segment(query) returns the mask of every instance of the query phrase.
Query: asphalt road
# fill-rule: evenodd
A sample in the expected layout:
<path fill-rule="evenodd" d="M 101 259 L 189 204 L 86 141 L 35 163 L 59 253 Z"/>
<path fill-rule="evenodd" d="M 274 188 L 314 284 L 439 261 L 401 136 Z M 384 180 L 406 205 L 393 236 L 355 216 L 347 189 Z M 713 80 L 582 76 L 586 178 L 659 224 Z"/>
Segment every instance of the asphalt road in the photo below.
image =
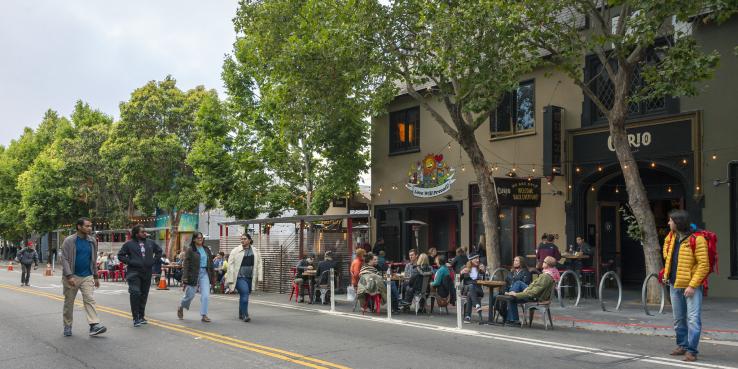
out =
<path fill-rule="evenodd" d="M 20 273 L 0 270 L 0 368 L 146 368 L 292 368 L 301 367 L 324 368 L 592 368 L 738 368 L 738 350 L 736 346 L 708 343 L 701 344 L 700 363 L 684 363 L 667 355 L 675 344 L 669 338 L 601 333 L 562 329 L 547 332 L 539 328 L 528 329 L 466 325 L 462 331 L 415 321 L 388 321 L 354 314 L 330 314 L 314 310 L 307 306 L 275 302 L 273 296 L 255 295 L 250 310 L 252 322 L 244 323 L 236 319 L 237 303 L 234 296 L 214 296 L 210 302 L 210 316 L 213 322 L 208 324 L 199 321 L 199 296 L 193 303 L 191 312 L 185 311 L 185 321 L 176 319 L 175 311 L 181 290 L 159 291 L 152 289 L 147 310 L 150 325 L 134 329 L 130 319 L 126 286 L 121 283 L 106 283 L 95 293 L 101 318 L 109 331 L 102 337 L 88 337 L 84 313 L 80 306 L 75 311 L 74 337 L 62 337 L 60 278 L 33 274 L 30 287 L 19 287 Z"/>

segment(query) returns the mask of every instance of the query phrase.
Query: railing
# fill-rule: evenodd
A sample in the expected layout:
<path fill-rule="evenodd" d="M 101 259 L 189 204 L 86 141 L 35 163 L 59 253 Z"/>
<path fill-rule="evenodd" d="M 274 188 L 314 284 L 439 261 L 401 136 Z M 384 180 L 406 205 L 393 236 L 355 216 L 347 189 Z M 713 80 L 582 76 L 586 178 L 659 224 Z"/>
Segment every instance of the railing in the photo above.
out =
<path fill-rule="evenodd" d="M 610 279 L 614 279 L 616 281 L 618 289 L 618 301 L 615 310 L 620 310 L 622 301 L 622 284 L 620 279 L 618 275 L 613 271 L 609 271 L 603 275 L 600 281 L 599 290 L 598 289 L 599 295 L 599 300 L 603 311 L 608 311 L 605 306 L 603 295 L 604 286 L 606 281 Z"/>

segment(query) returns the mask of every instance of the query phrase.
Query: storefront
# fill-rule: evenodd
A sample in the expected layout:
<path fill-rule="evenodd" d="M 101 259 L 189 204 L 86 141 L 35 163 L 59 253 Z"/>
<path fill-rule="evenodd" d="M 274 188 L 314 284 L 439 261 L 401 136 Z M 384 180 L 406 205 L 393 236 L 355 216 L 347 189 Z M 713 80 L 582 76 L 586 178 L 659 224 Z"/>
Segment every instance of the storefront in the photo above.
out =
<path fill-rule="evenodd" d="M 567 170 L 570 185 L 568 192 L 566 210 L 568 240 L 581 235 L 595 248 L 594 265 L 600 274 L 605 268 L 616 270 L 625 284 L 640 285 L 645 277 L 645 264 L 641 243 L 629 237 L 623 213 L 627 211 L 627 193 L 620 166 L 615 155 L 607 125 L 568 130 L 570 164 Z M 687 113 L 628 124 L 628 136 L 655 218 L 661 243 L 668 232 L 668 212 L 674 209 L 686 209 L 695 223 L 702 225 L 702 203 L 700 122 L 698 113 Z"/>
<path fill-rule="evenodd" d="M 501 260 L 502 265 L 510 266 L 514 256 L 525 256 L 535 253 L 536 241 L 536 213 L 541 201 L 541 182 L 539 178 L 533 179 L 500 177 L 494 179 L 497 191 L 497 198 L 500 206 L 498 215 L 499 221 Z M 474 241 L 478 243 L 484 231 L 483 226 L 481 200 L 476 183 L 469 186 L 469 195 L 471 212 L 470 233 Z"/>

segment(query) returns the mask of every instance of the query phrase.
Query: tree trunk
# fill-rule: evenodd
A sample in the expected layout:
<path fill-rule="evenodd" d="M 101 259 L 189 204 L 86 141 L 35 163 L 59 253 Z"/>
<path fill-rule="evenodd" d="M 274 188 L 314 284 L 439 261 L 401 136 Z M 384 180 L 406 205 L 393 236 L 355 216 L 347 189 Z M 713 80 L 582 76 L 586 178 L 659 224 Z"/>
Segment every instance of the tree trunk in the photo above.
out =
<path fill-rule="evenodd" d="M 615 97 L 613 106 L 608 115 L 609 126 L 613 144 L 623 175 L 628 196 L 628 203 L 642 231 L 643 238 L 642 242 L 647 276 L 653 273 L 658 273 L 662 267 L 662 258 L 655 221 L 648 197 L 640 175 L 638 166 L 630 147 L 625 126 L 628 108 L 627 98 L 630 76 L 622 66 L 614 79 Z M 648 303 L 655 303 L 659 301 L 660 297 L 659 285 L 656 279 L 652 279 L 648 289 Z"/>
<path fill-rule="evenodd" d="M 487 265 L 491 272 L 501 266 L 500 255 L 498 224 L 499 220 L 497 216 L 498 212 L 498 206 L 495 186 L 492 180 L 492 175 L 481 150 L 477 142 L 473 131 L 465 132 L 460 131 L 459 136 L 459 143 L 469 157 L 477 179 L 482 206 L 482 219 L 484 227 L 485 241 L 485 246 L 487 257 Z M 471 240 L 472 244 L 479 240 Z"/>
<path fill-rule="evenodd" d="M 177 250 L 178 234 L 178 230 L 181 218 L 182 212 L 179 210 L 170 210 L 170 236 L 169 243 L 167 249 L 165 253 L 170 259 L 174 259 L 175 252 L 180 251 Z"/>

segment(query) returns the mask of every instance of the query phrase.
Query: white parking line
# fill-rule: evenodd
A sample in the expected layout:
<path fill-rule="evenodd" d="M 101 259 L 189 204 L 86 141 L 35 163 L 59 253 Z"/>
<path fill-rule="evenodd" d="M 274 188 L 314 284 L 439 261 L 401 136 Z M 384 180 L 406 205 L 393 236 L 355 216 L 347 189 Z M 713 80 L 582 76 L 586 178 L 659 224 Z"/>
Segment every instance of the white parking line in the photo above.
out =
<path fill-rule="evenodd" d="M 370 321 L 379 323 L 397 325 L 461 335 L 478 337 L 493 340 L 510 342 L 552 349 L 588 354 L 597 356 L 635 361 L 672 367 L 714 369 L 738 369 L 734 367 L 700 362 L 694 363 L 688 363 L 677 359 L 665 358 L 656 356 L 644 355 L 577 345 L 565 344 L 558 342 L 514 336 L 510 334 L 504 335 L 470 329 L 460 329 L 430 324 L 413 322 L 396 319 L 388 320 L 384 317 L 367 316 L 341 312 L 331 312 L 327 310 L 297 306 L 293 304 L 287 304 L 255 299 L 250 299 L 250 303 L 267 306 L 310 312 L 314 312 L 338 316 L 351 319 Z M 231 301 L 238 301 L 238 297 L 218 296 L 211 296 L 212 298 Z"/>

